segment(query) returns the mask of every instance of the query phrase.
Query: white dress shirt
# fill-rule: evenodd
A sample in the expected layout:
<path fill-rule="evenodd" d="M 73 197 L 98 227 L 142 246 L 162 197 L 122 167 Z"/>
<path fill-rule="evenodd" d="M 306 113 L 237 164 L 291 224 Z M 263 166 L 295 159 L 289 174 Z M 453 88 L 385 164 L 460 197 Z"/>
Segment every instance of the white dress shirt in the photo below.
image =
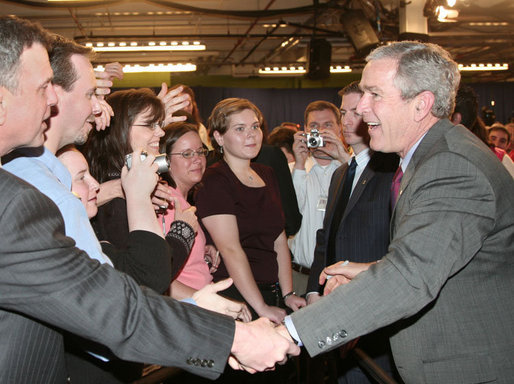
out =
<path fill-rule="evenodd" d="M 371 153 L 370 155 L 370 150 L 371 149 L 367 148 L 363 150 L 357 155 L 354 155 L 349 159 L 348 164 L 349 166 L 354 156 L 356 161 L 357 165 L 352 185 L 351 193 L 353 193 L 353 191 L 359 180 L 370 159 Z"/>
<path fill-rule="evenodd" d="M 303 217 L 300 229 L 296 235 L 289 238 L 288 243 L 294 258 L 294 262 L 310 269 L 313 260 L 316 241 L 316 231 L 322 227 L 330 182 L 334 171 L 342 164 L 338 160 L 332 160 L 329 165 L 323 166 L 319 165 L 315 158 L 309 157 L 306 163 L 306 170 L 293 169 L 292 176 L 294 186 L 298 201 L 300 211 Z M 310 169 L 307 163 L 313 163 Z"/>

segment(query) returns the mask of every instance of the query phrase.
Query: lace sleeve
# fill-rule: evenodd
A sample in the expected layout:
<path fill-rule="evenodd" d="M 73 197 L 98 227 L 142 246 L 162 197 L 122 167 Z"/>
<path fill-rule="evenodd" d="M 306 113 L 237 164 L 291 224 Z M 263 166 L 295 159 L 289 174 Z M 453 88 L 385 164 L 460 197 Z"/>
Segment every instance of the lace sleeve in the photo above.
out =
<path fill-rule="evenodd" d="M 177 220 L 172 222 L 169 232 L 166 234 L 166 238 L 173 238 L 181 242 L 185 246 L 187 250 L 187 254 L 189 254 L 192 248 L 194 241 L 195 237 L 195 233 L 193 229 L 190 225 L 185 222 L 180 220 Z"/>

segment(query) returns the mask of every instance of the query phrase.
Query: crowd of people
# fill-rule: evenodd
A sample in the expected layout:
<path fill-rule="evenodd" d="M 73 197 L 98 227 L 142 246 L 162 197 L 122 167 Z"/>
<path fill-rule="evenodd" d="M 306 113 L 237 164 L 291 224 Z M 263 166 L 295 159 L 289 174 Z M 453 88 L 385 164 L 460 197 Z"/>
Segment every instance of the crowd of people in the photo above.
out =
<path fill-rule="evenodd" d="M 191 87 L 163 85 L 158 94 L 147 88 L 109 92 L 114 80 L 123 76 L 120 64 L 112 63 L 101 74 L 92 71 L 92 50 L 41 28 L 38 24 L 10 16 L 0 18 L 0 133 L 0 221 L 0 334 L 5 341 L 0 347 L 0 381 L 22 383 L 125 383 L 140 378 L 143 363 L 180 367 L 191 374 L 224 383 L 256 383 L 317 382 L 325 375 L 326 361 L 315 356 L 330 351 L 338 383 L 373 383 L 371 376 L 360 367 L 352 349 L 362 348 L 388 376 L 405 383 L 508 382 L 514 375 L 514 350 L 509 335 L 514 316 L 510 292 L 514 284 L 512 257 L 514 253 L 514 178 L 512 124 L 487 126 L 478 115 L 477 97 L 469 87 L 461 86 L 457 65 L 441 46 L 415 42 L 399 42 L 377 48 L 368 57 L 361 79 L 340 90 L 341 107 L 325 101 L 312 101 L 305 110 L 303 129 L 286 122 L 264 138 L 265 115 L 249 99 L 231 98 L 218 101 L 204 127 Z M 287 357 L 299 355 L 302 345 L 306 351 L 299 359 L 300 369 L 286 364 Z"/>

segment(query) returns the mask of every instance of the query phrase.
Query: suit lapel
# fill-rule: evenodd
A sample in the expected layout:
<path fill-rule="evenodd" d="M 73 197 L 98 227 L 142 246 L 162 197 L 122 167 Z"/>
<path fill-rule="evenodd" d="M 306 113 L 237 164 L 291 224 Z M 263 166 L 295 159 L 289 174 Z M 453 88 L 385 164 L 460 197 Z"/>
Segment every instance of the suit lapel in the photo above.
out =
<path fill-rule="evenodd" d="M 371 179 L 374 177 L 375 173 L 370 166 L 371 159 L 365 168 L 358 181 L 351 195 L 344 213 L 342 220 L 344 220 L 349 213 L 353 208 L 357 202 Z"/>
<path fill-rule="evenodd" d="M 397 212 L 401 207 L 403 202 L 402 198 L 416 172 L 416 170 L 425 160 L 429 156 L 438 149 L 437 143 L 442 137 L 453 125 L 448 119 L 443 119 L 435 123 L 428 131 L 421 141 L 418 147 L 415 151 L 411 159 L 405 172 L 400 185 L 400 189 L 397 202 L 392 213 L 391 224 L 390 228 L 391 232 L 391 239 L 394 235 L 394 225 Z"/>

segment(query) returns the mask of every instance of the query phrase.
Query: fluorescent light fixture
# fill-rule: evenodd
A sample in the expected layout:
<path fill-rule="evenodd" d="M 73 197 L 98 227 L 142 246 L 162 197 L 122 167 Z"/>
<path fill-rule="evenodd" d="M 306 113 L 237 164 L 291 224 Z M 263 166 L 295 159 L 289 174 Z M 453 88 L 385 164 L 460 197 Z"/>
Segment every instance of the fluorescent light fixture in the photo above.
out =
<path fill-rule="evenodd" d="M 505 63 L 503 64 L 495 63 L 497 64 L 490 64 L 492 63 L 485 64 L 481 63 L 479 64 L 472 64 L 468 65 L 458 64 L 458 67 L 460 71 L 498 71 L 507 70 L 509 69 L 509 65 Z"/>
<path fill-rule="evenodd" d="M 291 75 L 306 74 L 306 69 L 302 66 L 288 66 L 290 67 L 282 66 L 280 67 L 276 66 L 274 67 L 267 67 L 259 69 L 258 73 L 262 75 Z M 336 66 L 330 66 L 330 73 L 348 73 L 353 71 L 349 66 L 343 66 L 340 65 Z"/>
<path fill-rule="evenodd" d="M 192 44 L 186 41 L 179 43 L 174 41 L 169 43 L 161 40 L 158 45 L 153 41 L 147 43 L 141 44 L 132 40 L 129 44 L 125 42 L 116 43 L 110 42 L 107 45 L 102 42 L 86 42 L 85 46 L 93 48 L 97 52 L 130 52 L 153 51 L 201 51 L 206 50 L 206 46 L 199 42 L 195 42 Z"/>
<path fill-rule="evenodd" d="M 132 65 L 123 65 L 123 73 L 137 73 L 160 72 L 191 72 L 196 71 L 196 65 L 191 63 L 181 64 L 173 64 L 170 63 L 166 64 L 154 64 L 142 65 L 138 64 Z M 100 71 L 104 71 L 105 69 L 101 64 L 94 69 Z"/>
<path fill-rule="evenodd" d="M 287 66 L 282 66 L 280 67 L 276 66 L 274 67 L 266 67 L 262 69 L 259 69 L 259 74 L 266 75 L 287 75 L 304 74 L 306 73 L 306 69 L 302 66 L 294 67 L 296 66 L 285 67 Z"/>
<path fill-rule="evenodd" d="M 333 73 L 347 73 L 352 72 L 352 69 L 348 66 L 331 66 L 330 68 L 330 72 Z"/>

